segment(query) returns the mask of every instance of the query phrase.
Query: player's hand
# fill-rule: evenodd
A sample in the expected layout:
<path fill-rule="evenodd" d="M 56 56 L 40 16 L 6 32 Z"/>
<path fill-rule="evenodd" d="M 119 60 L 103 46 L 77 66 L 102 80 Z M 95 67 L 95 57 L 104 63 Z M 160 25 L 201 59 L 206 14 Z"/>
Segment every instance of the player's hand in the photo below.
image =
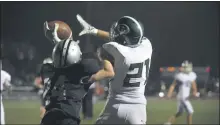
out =
<path fill-rule="evenodd" d="M 200 93 L 194 92 L 196 93 L 193 93 L 194 98 L 199 98 L 200 97 Z"/>
<path fill-rule="evenodd" d="M 82 77 L 80 81 L 81 84 L 88 84 L 89 82 L 89 78 L 91 77 L 87 76 L 84 76 L 86 77 Z"/>
<path fill-rule="evenodd" d="M 171 99 L 171 95 L 167 95 L 166 97 L 167 99 Z"/>
<path fill-rule="evenodd" d="M 96 35 L 98 33 L 98 29 L 96 29 L 96 28 L 92 26 L 88 23 L 78 14 L 77 13 L 76 17 L 78 21 L 82 27 L 83 29 L 79 34 L 79 36 L 86 35 L 84 34 Z"/>
<path fill-rule="evenodd" d="M 93 83 L 93 82 L 97 81 L 95 79 L 95 74 L 93 74 L 88 81 Z"/>

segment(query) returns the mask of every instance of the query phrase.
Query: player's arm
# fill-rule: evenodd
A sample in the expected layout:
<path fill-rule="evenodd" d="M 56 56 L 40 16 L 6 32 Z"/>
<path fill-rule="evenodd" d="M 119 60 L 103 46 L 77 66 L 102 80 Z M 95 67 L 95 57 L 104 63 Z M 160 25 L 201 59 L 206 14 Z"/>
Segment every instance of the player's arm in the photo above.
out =
<path fill-rule="evenodd" d="M 87 34 L 93 35 L 101 38 L 106 40 L 109 39 L 109 32 L 98 29 L 97 29 L 89 24 L 78 14 L 76 15 L 77 19 L 83 28 L 83 30 L 79 33 L 79 37 L 80 36 Z"/>
<path fill-rule="evenodd" d="M 168 91 L 167 97 L 170 98 L 172 97 L 172 94 L 175 88 L 176 84 L 176 80 L 174 80 L 170 87 Z"/>
<path fill-rule="evenodd" d="M 194 82 L 193 80 L 192 85 L 193 96 L 197 97 L 197 85 L 195 81 Z"/>
<path fill-rule="evenodd" d="M 97 36 L 103 39 L 109 39 L 109 32 L 98 29 Z"/>
<path fill-rule="evenodd" d="M 43 118 L 46 111 L 45 107 L 43 106 L 41 106 L 40 109 L 40 118 L 42 119 Z"/>
<path fill-rule="evenodd" d="M 103 68 L 96 73 L 97 74 L 92 75 L 89 81 L 93 81 L 94 82 L 99 81 L 106 78 L 110 78 L 114 77 L 115 73 L 114 72 L 113 66 L 112 66 L 111 62 L 110 62 L 107 60 L 103 60 Z"/>
<path fill-rule="evenodd" d="M 103 48 L 99 48 L 97 52 L 98 57 L 102 62 L 103 66 L 104 67 L 100 70 L 90 78 L 90 81 L 97 81 L 107 78 L 113 78 L 115 74 L 114 69 L 114 57 L 110 54 Z"/>
<path fill-rule="evenodd" d="M 8 93 L 11 93 L 12 89 L 11 80 L 11 76 L 8 76 L 8 77 L 4 82 L 3 84 L 5 88 L 6 88 Z"/>

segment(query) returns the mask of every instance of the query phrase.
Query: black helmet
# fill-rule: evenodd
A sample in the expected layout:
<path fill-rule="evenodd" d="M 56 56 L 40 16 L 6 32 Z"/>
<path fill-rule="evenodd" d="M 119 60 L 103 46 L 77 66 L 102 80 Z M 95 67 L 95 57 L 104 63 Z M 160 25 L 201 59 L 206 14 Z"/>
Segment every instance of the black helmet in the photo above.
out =
<path fill-rule="evenodd" d="M 143 25 L 138 21 L 132 17 L 128 16 L 122 16 L 118 21 L 113 24 L 110 30 L 110 40 L 116 42 L 117 42 L 123 45 L 130 46 L 137 46 L 140 42 L 141 44 L 142 37 L 143 39 L 143 34 L 144 30 Z"/>

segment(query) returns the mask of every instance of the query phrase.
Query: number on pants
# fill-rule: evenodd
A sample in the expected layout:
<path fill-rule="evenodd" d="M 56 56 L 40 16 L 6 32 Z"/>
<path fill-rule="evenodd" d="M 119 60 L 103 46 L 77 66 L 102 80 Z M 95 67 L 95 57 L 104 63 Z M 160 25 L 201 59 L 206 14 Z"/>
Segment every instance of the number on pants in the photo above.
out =
<path fill-rule="evenodd" d="M 129 68 L 129 71 L 132 71 L 136 69 L 138 70 L 138 72 L 134 74 L 127 74 L 124 80 L 123 88 L 124 87 L 138 87 L 140 86 L 140 82 L 136 82 L 132 83 L 129 81 L 134 78 L 141 78 L 142 76 L 143 68 L 145 64 L 146 66 L 146 78 L 148 77 L 149 65 L 149 60 L 148 58 L 145 62 L 139 63 L 131 64 Z"/>

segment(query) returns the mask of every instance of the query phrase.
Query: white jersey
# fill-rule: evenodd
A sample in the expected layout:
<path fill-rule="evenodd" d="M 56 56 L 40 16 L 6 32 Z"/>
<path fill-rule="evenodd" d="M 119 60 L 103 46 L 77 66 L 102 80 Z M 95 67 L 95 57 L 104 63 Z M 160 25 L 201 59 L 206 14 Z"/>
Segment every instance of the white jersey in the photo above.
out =
<path fill-rule="evenodd" d="M 4 89 L 4 85 L 8 83 L 8 82 L 12 82 L 11 81 L 11 75 L 7 72 L 3 70 L 1 70 L 1 85 L 0 90 L 2 91 Z M 5 81 L 9 81 L 7 82 Z"/>
<path fill-rule="evenodd" d="M 129 103 L 146 104 L 146 99 L 144 95 L 145 90 L 145 86 L 149 71 L 151 59 L 152 51 L 152 46 L 150 42 L 147 38 L 143 38 L 141 44 L 137 47 L 133 48 L 125 46 L 122 45 L 115 42 L 112 42 L 104 44 L 103 47 L 106 51 L 114 57 L 114 67 L 115 75 L 113 79 L 111 81 L 109 85 L 109 99 L 114 99 L 112 100 L 117 101 L 120 103 Z"/>
<path fill-rule="evenodd" d="M 179 99 L 184 99 L 188 97 L 189 97 L 192 83 L 196 80 L 197 76 L 195 72 L 191 72 L 188 74 L 180 72 L 181 73 L 176 74 L 175 77 L 176 80 L 179 85 L 179 89 L 177 97 Z"/>
<path fill-rule="evenodd" d="M 0 100 L 1 104 L 0 102 L 1 107 L 0 111 L 1 109 L 1 116 L 0 114 L 1 118 L 0 124 L 5 125 L 5 114 L 2 101 L 2 96 L 1 91 L 4 90 L 4 85 L 8 86 L 10 85 L 8 85 L 11 80 L 11 75 L 5 71 L 3 70 L 1 70 L 1 75 L 0 80 L 1 78 L 0 94 Z"/>

